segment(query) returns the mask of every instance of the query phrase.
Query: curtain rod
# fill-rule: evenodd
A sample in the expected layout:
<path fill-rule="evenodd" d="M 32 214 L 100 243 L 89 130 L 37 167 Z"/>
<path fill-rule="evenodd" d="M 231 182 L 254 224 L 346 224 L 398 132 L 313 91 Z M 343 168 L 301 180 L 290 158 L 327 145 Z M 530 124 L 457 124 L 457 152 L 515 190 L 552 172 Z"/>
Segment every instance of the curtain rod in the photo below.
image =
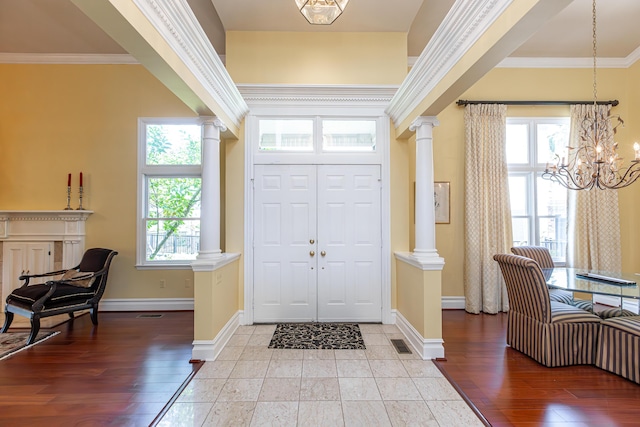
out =
<path fill-rule="evenodd" d="M 458 105 L 481 104 L 493 104 L 516 105 L 533 105 L 531 106 L 540 105 L 544 105 L 548 106 L 555 105 L 588 104 L 593 104 L 593 101 L 483 101 L 459 100 L 455 103 Z M 617 106 L 620 102 L 617 100 L 611 100 L 609 101 L 597 101 L 597 105 L 608 105 Z"/>

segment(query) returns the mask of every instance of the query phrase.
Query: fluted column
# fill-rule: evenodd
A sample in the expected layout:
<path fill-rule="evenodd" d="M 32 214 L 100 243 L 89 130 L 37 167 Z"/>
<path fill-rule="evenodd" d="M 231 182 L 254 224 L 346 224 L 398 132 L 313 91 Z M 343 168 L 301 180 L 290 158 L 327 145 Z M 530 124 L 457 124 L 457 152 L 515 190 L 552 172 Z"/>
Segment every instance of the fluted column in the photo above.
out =
<path fill-rule="evenodd" d="M 410 124 L 410 130 L 416 132 L 416 172 L 415 211 L 415 247 L 413 253 L 414 257 L 424 262 L 432 262 L 437 264 L 444 263 L 443 259 L 439 257 L 435 245 L 435 218 L 434 195 L 433 152 L 433 128 L 439 124 L 436 117 L 420 116 Z"/>
<path fill-rule="evenodd" d="M 220 132 L 226 130 L 226 126 L 217 117 L 202 117 L 202 165 L 201 198 L 200 243 L 200 249 L 197 260 L 217 259 L 221 256 L 220 241 L 220 207 L 221 201 L 220 184 Z"/>

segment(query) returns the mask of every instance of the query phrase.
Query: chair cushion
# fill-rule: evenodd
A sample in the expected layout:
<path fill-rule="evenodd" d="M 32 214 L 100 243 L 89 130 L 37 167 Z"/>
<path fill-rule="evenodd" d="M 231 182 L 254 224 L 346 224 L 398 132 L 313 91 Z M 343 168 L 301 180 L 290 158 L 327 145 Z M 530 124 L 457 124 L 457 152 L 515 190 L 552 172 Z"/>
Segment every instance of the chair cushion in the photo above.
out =
<path fill-rule="evenodd" d="M 558 289 L 550 289 L 549 292 L 549 296 L 551 301 L 555 301 L 560 302 L 567 304 L 572 304 L 573 302 L 573 296 L 572 292 L 562 290 Z"/>
<path fill-rule="evenodd" d="M 593 305 L 592 301 L 576 299 L 570 304 L 578 308 L 592 312 L 593 310 Z"/>
<path fill-rule="evenodd" d="M 623 309 L 619 307 L 611 307 L 595 312 L 599 317 L 603 319 L 607 319 L 615 317 L 626 317 L 637 316 L 639 315 L 629 310 Z"/>
<path fill-rule="evenodd" d="M 65 272 L 60 279 L 62 281 L 66 281 L 66 285 L 67 284 L 75 286 L 88 288 L 94 283 L 95 279 L 92 272 L 87 272 L 70 269 Z"/>
<path fill-rule="evenodd" d="M 55 291 L 45 308 L 62 307 L 68 305 L 75 305 L 86 301 L 92 298 L 95 294 L 92 290 L 76 286 L 58 283 Z M 31 305 L 44 296 L 50 289 L 50 285 L 44 284 L 38 284 L 19 288 L 13 291 L 9 297 L 9 300 L 14 300 L 20 303 Z"/>
<path fill-rule="evenodd" d="M 602 321 L 602 325 L 604 325 L 621 330 L 633 335 L 640 336 L 640 315 L 634 315 L 636 316 L 620 317 L 615 317 L 607 319 Z"/>
<path fill-rule="evenodd" d="M 551 323 L 568 323 L 591 322 L 601 322 L 601 318 L 585 310 L 566 304 L 555 301 L 551 301 Z"/>

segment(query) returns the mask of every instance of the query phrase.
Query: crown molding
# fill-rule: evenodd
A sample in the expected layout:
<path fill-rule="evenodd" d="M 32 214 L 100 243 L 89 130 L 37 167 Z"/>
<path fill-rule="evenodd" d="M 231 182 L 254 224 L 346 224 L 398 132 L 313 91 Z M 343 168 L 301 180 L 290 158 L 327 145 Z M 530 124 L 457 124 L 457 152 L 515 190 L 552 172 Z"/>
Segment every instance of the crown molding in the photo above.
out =
<path fill-rule="evenodd" d="M 514 0 L 457 0 L 454 4 L 413 66 L 386 110 L 396 126 L 405 120 L 408 116 L 485 32 Z"/>
<path fill-rule="evenodd" d="M 239 127 L 242 120 L 248 112 L 248 106 L 237 89 L 220 58 L 211 44 L 186 0 L 133 0 L 136 5 L 197 80 L 212 97 L 230 119 L 235 127 Z"/>
<path fill-rule="evenodd" d="M 132 55 L 126 54 L 88 54 L 44 53 L 0 53 L 0 63 L 11 64 L 100 64 L 117 65 L 121 64 L 130 65 L 140 64 Z"/>

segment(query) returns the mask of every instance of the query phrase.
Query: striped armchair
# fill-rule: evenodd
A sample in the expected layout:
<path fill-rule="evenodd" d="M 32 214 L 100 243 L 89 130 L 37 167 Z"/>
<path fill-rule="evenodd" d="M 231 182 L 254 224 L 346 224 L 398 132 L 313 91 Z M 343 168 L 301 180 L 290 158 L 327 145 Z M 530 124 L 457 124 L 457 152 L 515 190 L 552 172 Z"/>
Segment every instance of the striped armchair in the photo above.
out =
<path fill-rule="evenodd" d="M 513 348 L 531 357 L 538 362 L 548 367 L 552 367 L 595 363 L 596 343 L 600 325 L 599 317 L 582 309 L 556 301 L 551 301 L 545 279 L 538 263 L 529 258 L 511 254 L 498 254 L 493 257 L 500 266 L 506 285 L 510 308 L 508 313 L 507 344 Z"/>
<path fill-rule="evenodd" d="M 529 258 L 534 260 L 539 264 L 542 269 L 554 268 L 554 262 L 548 248 L 536 246 L 515 246 L 510 249 L 513 254 Z M 574 305 L 573 293 L 571 292 L 558 289 L 549 289 L 549 295 L 551 300 L 561 302 L 568 304 Z M 582 306 L 578 306 L 581 308 L 589 310 L 589 309 Z"/>
<path fill-rule="evenodd" d="M 602 321 L 599 339 L 599 346 L 595 365 L 600 368 L 621 376 L 640 385 L 640 315 L 625 317 L 615 317 Z"/>

